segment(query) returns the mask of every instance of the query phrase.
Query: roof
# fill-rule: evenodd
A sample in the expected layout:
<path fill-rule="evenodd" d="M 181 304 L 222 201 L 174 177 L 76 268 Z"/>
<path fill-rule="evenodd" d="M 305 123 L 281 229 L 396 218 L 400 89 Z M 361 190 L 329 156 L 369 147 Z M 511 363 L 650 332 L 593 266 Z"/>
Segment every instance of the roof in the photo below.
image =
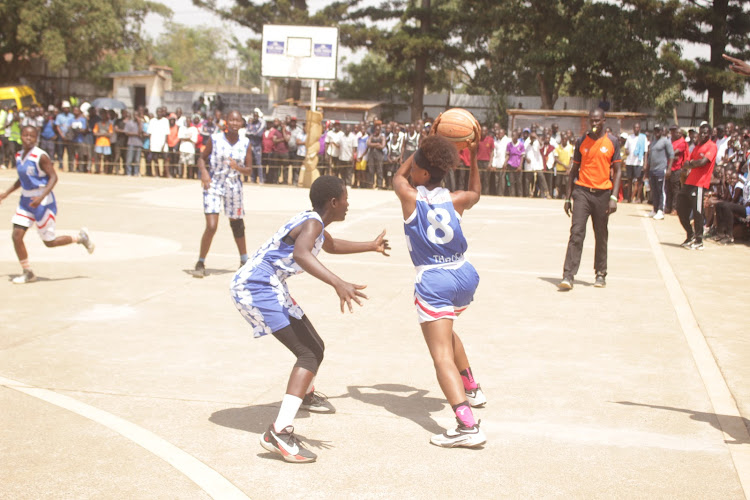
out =
<path fill-rule="evenodd" d="M 511 116 L 517 115 L 538 116 L 569 117 L 586 117 L 590 114 L 590 110 L 560 110 L 538 109 L 508 109 L 507 114 Z M 605 117 L 622 118 L 644 118 L 648 116 L 647 114 L 634 112 L 605 112 Z"/>
<path fill-rule="evenodd" d="M 357 100 L 335 99 L 330 99 L 320 98 L 316 103 L 317 108 L 322 109 L 341 110 L 368 111 L 385 103 L 381 101 Z M 297 106 L 304 108 L 311 108 L 311 102 L 300 102 Z"/>
<path fill-rule="evenodd" d="M 151 65 L 148 70 L 143 70 L 123 72 L 115 72 L 106 74 L 105 76 L 111 78 L 133 77 L 152 76 L 157 76 L 164 77 L 161 73 L 172 73 L 172 68 L 167 66 L 161 66 Z"/>

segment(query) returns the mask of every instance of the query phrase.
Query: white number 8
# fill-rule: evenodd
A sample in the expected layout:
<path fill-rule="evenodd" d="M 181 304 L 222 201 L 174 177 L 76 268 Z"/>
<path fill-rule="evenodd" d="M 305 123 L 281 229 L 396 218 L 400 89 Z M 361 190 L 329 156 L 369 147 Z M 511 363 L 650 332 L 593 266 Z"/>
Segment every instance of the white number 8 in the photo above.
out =
<path fill-rule="evenodd" d="M 438 208 L 428 211 L 427 215 L 427 219 L 430 225 L 427 229 L 427 237 L 430 242 L 437 244 L 446 244 L 453 240 L 454 232 L 450 225 L 451 219 L 450 214 L 446 209 Z M 437 230 L 439 230 L 443 233 L 443 237 L 437 236 Z"/>

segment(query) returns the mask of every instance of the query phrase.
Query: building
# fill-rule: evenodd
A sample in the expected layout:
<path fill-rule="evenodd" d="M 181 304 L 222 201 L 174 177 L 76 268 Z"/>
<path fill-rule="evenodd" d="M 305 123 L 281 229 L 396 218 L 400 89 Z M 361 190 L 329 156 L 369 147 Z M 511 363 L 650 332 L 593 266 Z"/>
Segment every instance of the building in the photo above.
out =
<path fill-rule="evenodd" d="M 152 111 L 163 105 L 165 92 L 172 90 L 172 67 L 151 65 L 147 70 L 109 73 L 105 75 L 113 80 L 112 97 L 121 101 L 130 108 L 134 109 L 142 105 Z"/>

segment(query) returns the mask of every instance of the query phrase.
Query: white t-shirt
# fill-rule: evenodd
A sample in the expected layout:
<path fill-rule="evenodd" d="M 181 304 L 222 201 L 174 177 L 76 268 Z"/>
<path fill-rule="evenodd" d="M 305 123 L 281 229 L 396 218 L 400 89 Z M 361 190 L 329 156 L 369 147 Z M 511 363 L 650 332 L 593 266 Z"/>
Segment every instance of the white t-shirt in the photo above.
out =
<path fill-rule="evenodd" d="M 353 158 L 353 153 L 357 145 L 357 138 L 355 134 L 351 133 L 348 135 L 344 135 L 341 140 L 340 147 L 340 153 L 339 158 L 341 161 L 345 161 L 350 162 Z"/>
<path fill-rule="evenodd" d="M 507 147 L 511 140 L 507 135 L 500 139 L 495 139 L 494 155 L 493 158 L 492 166 L 496 168 L 502 168 L 505 162 L 507 155 Z"/>
<path fill-rule="evenodd" d="M 155 152 L 164 152 L 167 150 L 166 145 L 166 139 L 170 129 L 169 120 L 165 117 L 160 119 L 155 117 L 149 121 L 148 131 L 150 136 L 150 151 Z"/>
<path fill-rule="evenodd" d="M 326 151 L 328 155 L 332 157 L 339 158 L 340 155 L 341 141 L 344 136 L 344 132 L 340 130 L 337 132 L 334 130 L 329 130 L 326 136 L 325 142 L 328 146 Z"/>
<path fill-rule="evenodd" d="M 629 153 L 625 163 L 627 165 L 640 166 L 644 166 L 644 159 L 646 155 L 648 148 L 650 144 L 647 138 L 645 141 L 645 145 L 643 153 L 643 157 L 639 159 L 639 158 L 635 156 L 635 151 L 639 136 L 632 134 L 631 133 L 626 141 L 626 148 Z"/>
<path fill-rule="evenodd" d="M 527 139 L 524 144 L 526 149 L 526 160 L 524 163 L 524 171 L 540 171 L 544 169 L 543 159 L 541 153 L 541 147 L 538 140 L 531 141 L 531 139 Z"/>
<path fill-rule="evenodd" d="M 183 126 L 179 128 L 178 136 L 181 141 L 180 143 L 179 150 L 182 153 L 195 153 L 195 143 L 197 142 L 199 133 L 197 128 L 191 125 L 190 127 Z"/>

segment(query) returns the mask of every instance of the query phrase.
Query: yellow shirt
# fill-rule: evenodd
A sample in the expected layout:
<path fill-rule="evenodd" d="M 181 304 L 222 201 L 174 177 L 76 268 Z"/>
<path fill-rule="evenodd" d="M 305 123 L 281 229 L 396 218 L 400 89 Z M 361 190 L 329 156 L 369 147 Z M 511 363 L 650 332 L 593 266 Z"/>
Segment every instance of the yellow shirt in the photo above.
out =
<path fill-rule="evenodd" d="M 557 146 L 554 153 L 558 160 L 564 165 L 568 166 L 573 155 L 575 148 L 569 141 L 568 144 L 564 147 L 560 145 Z M 559 172 L 565 172 L 566 168 L 557 163 L 556 164 L 556 170 Z"/>

